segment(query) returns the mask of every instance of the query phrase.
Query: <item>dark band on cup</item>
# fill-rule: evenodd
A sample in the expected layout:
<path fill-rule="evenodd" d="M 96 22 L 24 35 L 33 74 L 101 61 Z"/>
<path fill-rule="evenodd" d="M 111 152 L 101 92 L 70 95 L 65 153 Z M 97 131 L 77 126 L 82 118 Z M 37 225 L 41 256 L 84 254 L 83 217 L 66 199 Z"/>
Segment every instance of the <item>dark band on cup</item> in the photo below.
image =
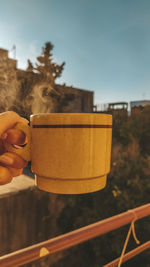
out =
<path fill-rule="evenodd" d="M 82 124 L 64 124 L 62 125 L 32 125 L 32 128 L 112 128 L 112 125 L 96 125 L 84 124 L 86 125 Z"/>

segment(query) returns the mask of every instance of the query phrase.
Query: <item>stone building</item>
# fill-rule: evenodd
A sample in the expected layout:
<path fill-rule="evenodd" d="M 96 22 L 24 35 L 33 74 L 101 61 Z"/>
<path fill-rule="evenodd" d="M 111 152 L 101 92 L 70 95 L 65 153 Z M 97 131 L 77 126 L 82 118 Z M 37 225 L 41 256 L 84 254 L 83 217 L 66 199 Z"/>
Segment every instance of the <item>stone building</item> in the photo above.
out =
<path fill-rule="evenodd" d="M 116 117 L 122 119 L 126 118 L 128 115 L 128 103 L 126 102 L 114 102 L 112 103 L 104 104 L 93 106 L 93 112 L 98 113 L 103 113 L 110 114 L 114 117 Z M 100 106 L 100 110 L 99 108 Z"/>
<path fill-rule="evenodd" d="M 108 113 L 114 115 L 112 116 L 124 118 L 128 116 L 128 103 L 126 102 L 116 102 L 114 103 L 109 103 L 108 106 L 108 110 L 107 108 Z"/>
<path fill-rule="evenodd" d="M 150 100 L 141 100 L 137 101 L 131 101 L 130 104 L 131 112 L 131 116 L 137 115 L 141 113 L 145 107 L 150 106 Z"/>
<path fill-rule="evenodd" d="M 16 60 L 8 58 L 8 50 L 0 49 L 0 112 L 10 109 L 10 107 L 15 100 L 17 95 L 17 91 L 19 87 L 19 84 L 17 78 L 17 73 L 16 64 L 17 64 Z"/>
<path fill-rule="evenodd" d="M 63 112 L 74 112 L 78 113 L 84 112 L 86 113 L 93 112 L 93 91 L 84 90 L 77 88 L 71 87 L 64 85 L 55 84 L 53 89 L 47 80 L 41 79 L 40 74 L 36 73 L 31 70 L 24 71 L 17 68 L 17 61 L 8 57 L 8 50 L 0 49 L 0 112 L 8 110 L 13 110 L 17 112 L 21 115 L 28 117 L 34 113 L 40 113 Z"/>

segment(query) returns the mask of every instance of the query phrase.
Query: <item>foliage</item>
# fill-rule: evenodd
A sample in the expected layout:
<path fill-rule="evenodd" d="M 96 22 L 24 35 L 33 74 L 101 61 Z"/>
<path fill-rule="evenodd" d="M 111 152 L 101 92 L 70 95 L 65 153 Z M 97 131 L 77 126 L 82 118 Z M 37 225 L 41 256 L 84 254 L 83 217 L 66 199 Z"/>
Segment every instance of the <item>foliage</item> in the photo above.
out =
<path fill-rule="evenodd" d="M 66 104 L 68 100 L 64 93 L 60 93 L 57 89 L 56 83 L 56 79 L 60 77 L 64 68 L 65 63 L 58 64 L 53 61 L 53 56 L 52 51 L 54 47 L 51 42 L 47 42 L 42 49 L 41 55 L 37 57 L 37 63 L 33 64 L 28 58 L 28 65 L 26 71 L 19 72 L 18 78 L 20 83 L 20 85 L 17 96 L 12 109 L 21 115 L 28 118 L 32 113 L 32 107 L 33 97 L 37 96 L 34 90 L 35 86 L 38 94 L 39 87 L 43 84 L 47 86 L 43 90 L 41 97 L 46 96 L 50 101 L 53 97 L 53 101 L 56 102 L 57 109 L 61 111 L 62 106 Z M 70 96 L 71 99 L 71 93 Z"/>
<path fill-rule="evenodd" d="M 59 217 L 58 224 L 62 232 L 62 233 L 67 232 L 117 214 L 148 203 L 150 198 L 150 151 L 149 147 L 150 139 L 150 109 L 146 107 L 139 116 L 129 117 L 127 119 L 122 121 L 118 118 L 114 118 L 112 157 L 111 172 L 108 176 L 107 186 L 104 190 L 90 194 L 84 195 L 64 197 L 63 196 L 59 196 L 65 204 L 65 206 Z M 58 267 L 70 266 L 74 267 L 79 266 L 85 267 L 89 266 L 93 267 L 102 266 L 107 263 L 120 256 L 123 245 L 128 231 L 129 225 L 99 237 L 98 237 L 78 246 L 72 248 L 64 254 L 64 258 L 59 261 L 54 267 Z M 148 217 L 135 222 L 136 232 L 141 244 L 147 241 L 150 234 L 150 224 L 148 224 Z M 143 266 L 148 267 L 149 263 L 150 253 L 147 250 L 126 263 L 126 266 Z M 131 250 L 137 246 L 132 236 L 130 238 L 127 250 Z"/>
<path fill-rule="evenodd" d="M 53 62 L 53 56 L 52 54 L 53 46 L 51 42 L 47 42 L 46 44 L 45 42 L 45 46 L 42 51 L 42 55 L 38 57 L 37 58 L 38 64 L 37 62 L 35 70 L 41 75 L 43 79 L 49 81 L 53 88 L 54 87 L 55 81 L 55 80 L 60 77 L 64 68 L 65 63 L 64 62 L 60 65 L 57 64 Z"/>
<path fill-rule="evenodd" d="M 27 72 L 31 72 L 38 73 L 40 76 L 40 80 L 48 81 L 53 87 L 56 79 L 60 77 L 64 68 L 65 62 L 59 65 L 57 63 L 53 62 L 53 56 L 52 51 L 54 47 L 52 43 L 50 42 L 46 42 L 44 47 L 42 48 L 42 52 L 40 56 L 37 57 L 37 62 L 35 68 L 32 62 L 28 59 L 28 61 Z"/>
<path fill-rule="evenodd" d="M 32 62 L 30 60 L 29 58 L 27 62 L 28 62 L 27 70 L 26 68 L 27 72 L 33 72 L 34 68 Z"/>

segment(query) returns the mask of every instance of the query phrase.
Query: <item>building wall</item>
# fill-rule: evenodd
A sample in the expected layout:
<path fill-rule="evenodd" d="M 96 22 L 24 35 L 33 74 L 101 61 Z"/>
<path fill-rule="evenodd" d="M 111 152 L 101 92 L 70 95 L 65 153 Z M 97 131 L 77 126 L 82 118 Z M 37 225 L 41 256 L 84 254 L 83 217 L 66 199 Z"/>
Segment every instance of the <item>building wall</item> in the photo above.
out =
<path fill-rule="evenodd" d="M 131 108 L 131 116 L 137 115 L 141 113 L 144 108 L 145 107 L 140 106 L 136 107 L 138 106 L 135 106 Z"/>
<path fill-rule="evenodd" d="M 0 112 L 7 110 L 13 110 L 24 116 L 28 117 L 34 113 L 40 113 L 63 112 L 93 112 L 93 92 L 63 85 L 56 84 L 54 88 L 45 80 L 40 80 L 40 76 L 38 74 L 31 71 L 26 71 L 17 69 L 17 61 L 8 57 L 8 51 L 0 48 Z"/>
<path fill-rule="evenodd" d="M 141 113 L 143 110 L 144 109 L 148 106 L 150 106 L 150 101 L 148 100 L 142 100 L 140 101 L 134 101 L 130 102 L 131 112 L 131 116 L 137 115 Z"/>
<path fill-rule="evenodd" d="M 122 119 L 127 117 L 128 116 L 128 112 L 127 109 L 108 109 L 108 113 L 112 115 L 114 116 L 112 117 L 118 117 L 122 118 Z"/>
<path fill-rule="evenodd" d="M 150 100 L 142 100 L 138 101 L 131 101 L 130 103 L 131 109 L 134 107 L 140 107 L 141 106 L 142 107 L 150 105 Z"/>
<path fill-rule="evenodd" d="M 34 184 L 34 180 L 25 175 L 21 175 L 20 177 L 14 178 L 10 184 L 4 185 L 0 187 L 0 203 L 1 201 L 0 210 L 0 256 L 2 256 L 21 249 L 43 241 L 47 240 L 56 236 L 59 232 L 59 227 L 57 221 L 57 217 L 63 208 L 63 204 L 59 198 L 55 194 L 51 194 L 37 189 Z M 63 257 L 63 252 L 58 254 L 50 256 L 44 259 L 39 260 L 30 264 L 31 263 L 22 266 L 35 267 L 45 267 L 50 266 L 56 262 Z"/>
<path fill-rule="evenodd" d="M 0 112 L 10 109 L 10 108 L 15 100 L 19 86 L 19 84 L 16 75 L 16 64 L 17 64 L 16 60 L 15 60 L 8 58 L 8 51 L 3 49 L 0 49 Z"/>
<path fill-rule="evenodd" d="M 62 105 L 62 112 L 83 112 L 88 113 L 93 112 L 93 95 L 94 95 L 92 91 L 84 90 L 77 88 L 66 86 L 58 85 L 57 83 L 56 87 L 58 91 L 59 92 L 63 95 L 67 97 L 68 95 L 68 100 L 65 105 Z"/>

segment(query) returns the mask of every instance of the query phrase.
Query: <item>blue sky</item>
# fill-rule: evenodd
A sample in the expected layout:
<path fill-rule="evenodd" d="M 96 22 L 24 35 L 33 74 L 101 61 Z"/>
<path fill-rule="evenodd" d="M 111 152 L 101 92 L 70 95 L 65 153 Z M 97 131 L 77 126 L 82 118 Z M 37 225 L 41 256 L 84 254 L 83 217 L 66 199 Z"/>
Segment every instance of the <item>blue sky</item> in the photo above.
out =
<path fill-rule="evenodd" d="M 54 44 L 53 56 L 54 60 L 58 63 L 66 62 L 65 68 L 60 79 L 57 80 L 58 83 L 65 83 L 80 88 L 94 91 L 95 95 L 95 103 L 103 103 L 121 101 L 128 101 L 146 99 L 150 99 L 150 0 L 48 0 L 0 0 L 0 47 L 10 50 L 9 56 L 13 57 L 12 47 L 16 44 L 16 56 L 19 68 L 25 69 L 27 65 L 27 60 L 29 57 L 34 64 L 37 56 L 41 54 L 41 50 L 45 42 L 50 41 Z"/>

